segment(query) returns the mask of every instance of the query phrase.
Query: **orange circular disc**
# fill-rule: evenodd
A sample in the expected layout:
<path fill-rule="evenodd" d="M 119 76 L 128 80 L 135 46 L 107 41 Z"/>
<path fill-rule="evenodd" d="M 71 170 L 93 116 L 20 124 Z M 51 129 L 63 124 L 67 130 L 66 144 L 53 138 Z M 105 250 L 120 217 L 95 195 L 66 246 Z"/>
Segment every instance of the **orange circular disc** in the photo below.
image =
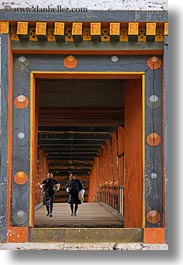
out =
<path fill-rule="evenodd" d="M 150 69 L 155 70 L 159 69 L 161 66 L 161 61 L 158 57 L 154 56 L 150 58 L 147 60 L 147 65 Z"/>
<path fill-rule="evenodd" d="M 76 58 L 72 55 L 68 55 L 70 56 L 65 57 L 64 62 L 64 66 L 67 68 L 71 69 L 76 67 L 78 62 Z"/>
<path fill-rule="evenodd" d="M 26 173 L 24 171 L 20 171 L 16 173 L 14 177 L 14 179 L 15 183 L 19 185 L 23 185 L 28 181 L 28 177 Z"/>
<path fill-rule="evenodd" d="M 16 97 L 14 101 L 14 105 L 18 108 L 22 109 L 27 107 L 29 103 L 29 102 L 28 98 L 23 95 L 20 95 Z"/>
<path fill-rule="evenodd" d="M 152 133 L 148 135 L 147 138 L 147 143 L 151 146 L 155 146 L 159 145 L 159 144 L 161 141 L 161 136 L 160 138 L 159 134 L 155 133 Z"/>
<path fill-rule="evenodd" d="M 148 212 L 146 218 L 149 223 L 154 224 L 158 223 L 160 220 L 160 215 L 156 210 L 152 210 Z"/>

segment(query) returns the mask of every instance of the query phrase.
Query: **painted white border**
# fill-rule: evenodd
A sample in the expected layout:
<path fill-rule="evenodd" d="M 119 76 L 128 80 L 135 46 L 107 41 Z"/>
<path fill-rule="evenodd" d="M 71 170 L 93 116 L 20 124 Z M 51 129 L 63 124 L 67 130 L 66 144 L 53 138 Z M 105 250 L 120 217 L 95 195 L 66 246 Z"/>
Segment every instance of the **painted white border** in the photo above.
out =
<path fill-rule="evenodd" d="M 45 8 L 49 6 L 54 8 L 58 5 L 62 7 L 63 8 L 79 8 L 83 7 L 88 9 L 89 10 L 162 10 L 160 11 L 169 9 L 168 8 L 168 0 L 99 0 L 65 0 L 32 0 L 28 0 L 24 1 L 20 0 L 9 1 L 3 0 L 5 1 L 0 2 L 0 9 L 4 9 L 4 6 L 9 6 L 13 8 L 22 7 L 27 7 L 38 6 L 41 8 Z"/>

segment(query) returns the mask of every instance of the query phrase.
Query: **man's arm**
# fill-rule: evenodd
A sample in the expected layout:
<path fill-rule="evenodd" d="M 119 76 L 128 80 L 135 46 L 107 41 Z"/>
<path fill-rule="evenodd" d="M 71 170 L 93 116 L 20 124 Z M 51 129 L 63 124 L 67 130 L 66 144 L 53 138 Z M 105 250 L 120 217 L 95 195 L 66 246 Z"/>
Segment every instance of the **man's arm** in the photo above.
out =
<path fill-rule="evenodd" d="M 45 186 L 45 181 L 44 179 L 40 185 L 40 187 L 42 190 Z"/>

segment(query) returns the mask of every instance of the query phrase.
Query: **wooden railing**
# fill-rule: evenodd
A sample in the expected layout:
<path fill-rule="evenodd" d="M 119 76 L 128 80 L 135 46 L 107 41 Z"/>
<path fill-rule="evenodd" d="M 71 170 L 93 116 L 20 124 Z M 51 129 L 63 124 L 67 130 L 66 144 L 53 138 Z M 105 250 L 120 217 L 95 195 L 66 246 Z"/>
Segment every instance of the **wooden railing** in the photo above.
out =
<path fill-rule="evenodd" d="M 104 203 L 108 205 L 114 209 L 118 212 L 119 212 L 119 214 L 123 215 L 123 195 L 123 187 L 121 186 L 101 186 L 98 191 L 94 201 L 96 202 L 100 202 Z"/>

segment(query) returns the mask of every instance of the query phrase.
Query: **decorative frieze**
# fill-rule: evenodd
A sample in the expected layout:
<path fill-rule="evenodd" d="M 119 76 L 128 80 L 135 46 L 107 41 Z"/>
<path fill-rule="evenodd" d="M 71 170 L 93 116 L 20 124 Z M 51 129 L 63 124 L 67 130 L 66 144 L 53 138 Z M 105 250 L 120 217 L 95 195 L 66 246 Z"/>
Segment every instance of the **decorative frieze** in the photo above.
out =
<path fill-rule="evenodd" d="M 138 42 L 154 42 L 164 42 L 164 36 L 168 35 L 168 23 L 153 23 L 131 22 L 92 22 L 88 23 L 84 22 L 62 22 L 57 21 L 51 24 L 44 22 L 34 22 L 34 23 L 19 21 L 15 25 L 10 23 L 6 21 L 0 21 L 0 34 L 6 34 L 10 33 L 12 41 L 20 41 L 24 40 L 29 41 L 45 41 L 70 42 L 93 41 L 99 41 L 104 42 L 108 41 L 123 42 L 133 41 Z"/>

